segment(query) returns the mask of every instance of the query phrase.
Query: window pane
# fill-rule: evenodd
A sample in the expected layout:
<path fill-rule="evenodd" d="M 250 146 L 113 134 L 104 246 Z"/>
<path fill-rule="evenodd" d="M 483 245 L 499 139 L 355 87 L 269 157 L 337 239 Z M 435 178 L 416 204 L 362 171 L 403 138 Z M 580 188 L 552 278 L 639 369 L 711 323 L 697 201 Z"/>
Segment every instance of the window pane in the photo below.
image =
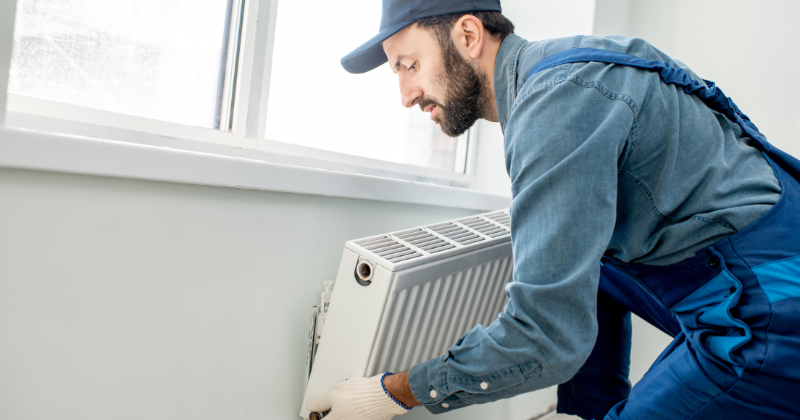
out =
<path fill-rule="evenodd" d="M 220 73 L 225 71 L 223 56 L 226 52 L 226 25 L 229 0 L 18 0 L 14 34 L 14 42 L 8 90 L 12 93 L 156 119 L 204 127 L 214 127 L 221 82 Z"/>
<path fill-rule="evenodd" d="M 463 172 L 466 136 L 456 140 L 447 136 L 417 107 L 406 109 L 401 106 L 397 76 L 385 65 L 365 74 L 351 75 L 339 65 L 340 58 L 378 33 L 382 3 L 377 0 L 348 0 L 341 2 L 318 0 L 279 1 L 266 128 L 267 139 L 399 163 Z"/>

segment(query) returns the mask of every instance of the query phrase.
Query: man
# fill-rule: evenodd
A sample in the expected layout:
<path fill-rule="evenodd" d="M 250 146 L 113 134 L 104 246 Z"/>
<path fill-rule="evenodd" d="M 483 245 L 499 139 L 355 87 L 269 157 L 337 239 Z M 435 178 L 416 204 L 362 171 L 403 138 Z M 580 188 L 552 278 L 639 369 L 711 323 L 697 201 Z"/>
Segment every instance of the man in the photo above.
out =
<path fill-rule="evenodd" d="M 558 384 L 559 411 L 591 419 L 797 418 L 800 408 L 800 333 L 796 327 L 800 310 L 800 162 L 772 147 L 743 114 L 709 82 L 702 82 L 691 70 L 638 38 L 582 36 L 530 43 L 513 34 L 513 25 L 502 16 L 498 0 L 384 0 L 380 34 L 341 60 L 345 69 L 358 74 L 387 62 L 398 77 L 404 107 L 419 106 L 451 136 L 462 134 L 479 118 L 500 122 L 504 132 L 506 166 L 512 182 L 512 239 L 515 281 L 506 287 L 509 303 L 493 325 L 473 328 L 445 354 L 401 373 L 350 379 L 308 402 L 311 411 L 330 411 L 330 419 L 388 419 L 422 403 L 433 414 L 500 399 Z M 631 310 L 675 339 L 633 390 L 628 381 Z"/>

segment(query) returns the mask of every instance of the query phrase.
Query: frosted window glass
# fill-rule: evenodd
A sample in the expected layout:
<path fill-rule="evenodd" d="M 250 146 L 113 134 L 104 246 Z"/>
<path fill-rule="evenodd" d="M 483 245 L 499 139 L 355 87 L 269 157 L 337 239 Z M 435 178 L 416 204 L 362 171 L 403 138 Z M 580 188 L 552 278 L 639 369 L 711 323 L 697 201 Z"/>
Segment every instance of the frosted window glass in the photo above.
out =
<path fill-rule="evenodd" d="M 463 172 L 465 147 L 458 147 L 459 142 L 466 142 L 465 136 L 458 140 L 447 136 L 417 107 L 406 109 L 401 104 L 397 77 L 386 64 L 365 74 L 351 75 L 340 66 L 339 59 L 378 33 L 382 3 L 377 0 L 348 0 L 344 1 L 310 0 L 281 0 L 278 4 L 277 21 L 266 127 L 266 139 L 398 163 Z"/>
<path fill-rule="evenodd" d="M 227 0 L 18 0 L 14 32 L 14 40 L 8 91 L 12 93 L 200 127 L 213 127 L 220 88 L 220 73 L 225 71 L 223 63 Z"/>

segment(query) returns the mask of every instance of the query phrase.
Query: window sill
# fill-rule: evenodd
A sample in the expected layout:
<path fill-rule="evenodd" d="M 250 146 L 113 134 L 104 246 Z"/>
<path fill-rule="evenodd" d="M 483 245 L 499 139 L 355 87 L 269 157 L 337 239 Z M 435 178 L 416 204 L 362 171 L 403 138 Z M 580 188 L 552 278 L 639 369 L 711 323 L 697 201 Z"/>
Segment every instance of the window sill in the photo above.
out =
<path fill-rule="evenodd" d="M 508 197 L 458 188 L 358 174 L 274 163 L 255 159 L 198 152 L 125 142 L 51 133 L 0 126 L 0 167 L 49 171 L 213 186 L 395 202 L 489 211 L 508 207 L 512 200 Z"/>
<path fill-rule="evenodd" d="M 92 138 L 112 140 L 249 159 L 268 161 L 274 163 L 391 178 L 456 187 L 468 188 L 474 179 L 466 174 L 385 161 L 306 147 L 259 138 L 248 138 L 240 132 L 226 132 L 85 107 L 9 93 L 5 121 L 5 126 L 30 129 L 37 131 L 68 134 Z"/>

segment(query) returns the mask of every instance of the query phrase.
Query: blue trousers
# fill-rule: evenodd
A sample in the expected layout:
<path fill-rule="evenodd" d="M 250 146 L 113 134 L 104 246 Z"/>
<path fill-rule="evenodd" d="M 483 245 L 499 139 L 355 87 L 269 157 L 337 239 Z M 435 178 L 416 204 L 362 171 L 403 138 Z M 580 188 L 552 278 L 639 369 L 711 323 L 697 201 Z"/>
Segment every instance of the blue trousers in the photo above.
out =
<path fill-rule="evenodd" d="M 594 349 L 583 367 L 569 382 L 558 386 L 558 411 L 588 419 L 645 419 L 649 420 L 696 419 L 781 419 L 800 418 L 800 182 L 800 169 L 793 166 L 786 169 L 772 163 L 782 187 L 782 196 L 770 211 L 749 227 L 702 250 L 693 258 L 671 266 L 659 267 L 628 264 L 609 258 L 603 259 L 597 309 L 599 332 Z M 628 380 L 631 342 L 631 311 L 674 338 L 640 381 L 632 389 Z"/>

